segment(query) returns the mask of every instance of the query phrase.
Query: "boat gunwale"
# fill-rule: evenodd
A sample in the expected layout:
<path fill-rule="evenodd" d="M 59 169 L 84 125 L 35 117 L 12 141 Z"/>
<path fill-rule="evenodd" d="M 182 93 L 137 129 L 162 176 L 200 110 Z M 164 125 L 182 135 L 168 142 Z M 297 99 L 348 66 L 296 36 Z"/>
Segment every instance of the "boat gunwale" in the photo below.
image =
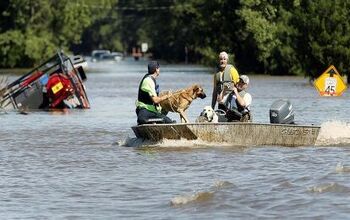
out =
<path fill-rule="evenodd" d="M 156 127 L 179 126 L 184 126 L 203 125 L 211 125 L 215 126 L 232 125 L 246 125 L 271 126 L 275 126 L 292 127 L 296 127 L 303 128 L 301 127 L 316 128 L 321 128 L 321 126 L 310 124 L 311 125 L 292 124 L 284 124 L 264 123 L 256 123 L 236 122 L 222 122 L 216 123 L 206 122 L 202 122 L 200 123 L 184 123 L 164 124 L 144 124 L 140 125 L 132 126 L 132 128 L 147 127 Z"/>

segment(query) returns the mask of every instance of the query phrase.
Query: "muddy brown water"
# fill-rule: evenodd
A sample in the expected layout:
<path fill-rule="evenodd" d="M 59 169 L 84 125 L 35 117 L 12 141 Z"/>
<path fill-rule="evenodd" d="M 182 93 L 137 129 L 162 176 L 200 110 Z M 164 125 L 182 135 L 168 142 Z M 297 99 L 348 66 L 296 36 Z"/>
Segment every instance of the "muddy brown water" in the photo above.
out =
<path fill-rule="evenodd" d="M 272 102 L 281 98 L 288 98 L 294 106 L 297 124 L 316 124 L 322 126 L 317 146 L 292 148 L 271 146 L 239 147 L 233 148 L 224 144 L 212 144 L 199 141 L 167 141 L 146 147 L 128 147 L 124 144 L 134 137 L 130 127 L 136 124 L 135 103 L 139 81 L 146 71 L 146 62 L 126 60 L 115 64 L 98 63 L 90 64 L 86 86 L 91 105 L 91 110 L 60 112 L 31 112 L 27 115 L 10 112 L 0 114 L 1 129 L 0 134 L 0 212 L 3 219 L 234 219 L 347 219 L 350 207 L 350 146 L 349 91 L 345 92 L 342 97 L 332 98 L 319 97 L 314 87 L 303 77 L 286 77 L 252 76 L 249 91 L 253 97 L 253 118 L 255 122 L 267 123 Z M 212 77 L 209 69 L 200 66 L 186 65 L 161 65 L 161 74 L 159 80 L 161 90 L 183 88 L 195 83 L 202 84 L 208 96 L 205 100 L 195 100 L 188 111 L 189 119 L 193 122 L 204 107 L 211 103 Z M 170 113 L 171 118 L 179 120 L 178 115 Z M 17 77 L 9 75 L 10 80 Z"/>

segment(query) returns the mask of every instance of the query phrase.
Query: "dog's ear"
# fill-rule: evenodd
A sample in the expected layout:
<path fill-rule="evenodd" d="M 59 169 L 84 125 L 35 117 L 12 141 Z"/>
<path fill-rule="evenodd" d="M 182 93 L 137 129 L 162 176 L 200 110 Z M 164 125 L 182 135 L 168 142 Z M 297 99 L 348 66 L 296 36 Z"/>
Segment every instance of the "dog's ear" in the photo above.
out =
<path fill-rule="evenodd" d="M 203 92 L 203 88 L 199 85 L 196 84 L 194 90 L 195 92 L 199 94 Z"/>
<path fill-rule="evenodd" d="M 193 86 L 193 90 L 196 91 L 197 91 L 202 88 L 197 84 L 194 84 Z"/>

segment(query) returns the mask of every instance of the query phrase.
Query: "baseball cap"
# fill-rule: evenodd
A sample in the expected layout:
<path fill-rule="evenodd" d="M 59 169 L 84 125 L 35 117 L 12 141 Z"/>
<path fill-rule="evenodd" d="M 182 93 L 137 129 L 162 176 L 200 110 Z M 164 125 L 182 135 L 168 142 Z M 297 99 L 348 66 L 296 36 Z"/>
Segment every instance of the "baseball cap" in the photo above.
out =
<path fill-rule="evenodd" d="M 153 74 L 156 70 L 157 67 L 158 69 L 160 65 L 159 64 L 157 61 L 150 61 L 148 65 L 148 72 L 149 74 Z"/>
<path fill-rule="evenodd" d="M 240 75 L 239 79 L 241 79 L 245 84 L 249 84 L 249 77 L 246 75 Z"/>

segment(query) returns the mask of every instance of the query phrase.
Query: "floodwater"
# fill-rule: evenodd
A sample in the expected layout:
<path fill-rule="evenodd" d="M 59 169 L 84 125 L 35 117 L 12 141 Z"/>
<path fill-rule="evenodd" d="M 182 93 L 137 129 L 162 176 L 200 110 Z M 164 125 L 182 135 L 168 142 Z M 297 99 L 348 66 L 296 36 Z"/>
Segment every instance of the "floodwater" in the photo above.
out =
<path fill-rule="evenodd" d="M 139 82 L 146 70 L 146 62 L 129 60 L 114 64 L 99 63 L 90 65 L 86 85 L 91 104 L 91 110 L 77 110 L 66 112 L 31 112 L 27 115 L 10 112 L 0 114 L 1 129 L 0 134 L 0 212 L 3 219 L 283 219 L 347 219 L 350 215 L 350 144 L 349 90 L 341 97 L 328 98 L 320 97 L 308 80 L 300 77 L 250 76 L 251 82 L 249 91 L 253 97 L 252 109 L 255 122 L 269 123 L 269 108 L 275 99 L 288 98 L 295 108 L 296 123 L 321 125 L 322 129 L 317 145 L 293 148 L 273 146 L 243 147 L 233 147 L 218 144 L 212 145 L 199 141 L 167 141 L 146 147 L 130 147 L 127 142 L 134 137 L 130 127 L 136 124 L 134 106 Z M 199 66 L 161 64 L 161 73 L 159 80 L 162 90 L 175 90 L 196 83 L 202 84 L 208 96 L 205 100 L 196 99 L 188 110 L 189 120 L 194 121 L 204 107 L 211 103 L 212 77 L 209 69 Z M 178 115 L 170 113 L 170 117 L 179 121 Z"/>

